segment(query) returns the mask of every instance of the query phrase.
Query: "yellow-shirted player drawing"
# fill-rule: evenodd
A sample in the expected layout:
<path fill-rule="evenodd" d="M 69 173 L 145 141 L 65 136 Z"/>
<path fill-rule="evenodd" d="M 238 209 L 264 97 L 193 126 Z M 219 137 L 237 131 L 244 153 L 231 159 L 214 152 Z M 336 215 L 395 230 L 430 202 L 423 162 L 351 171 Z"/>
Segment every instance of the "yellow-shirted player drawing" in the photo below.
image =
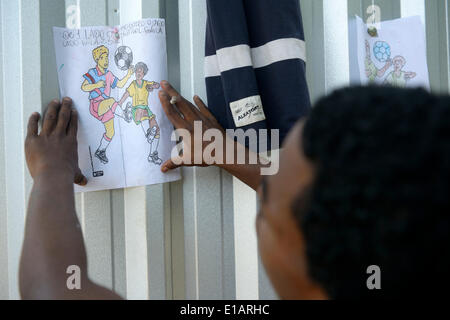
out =
<path fill-rule="evenodd" d="M 108 159 L 106 155 L 106 151 L 115 134 L 114 125 L 114 119 L 115 115 L 124 117 L 123 111 L 121 107 L 117 108 L 119 104 L 111 95 L 111 90 L 115 88 L 124 88 L 133 73 L 133 68 L 129 68 L 127 74 L 123 79 L 119 80 L 112 72 L 108 70 L 109 64 L 109 49 L 103 45 L 96 48 L 92 51 L 93 58 L 96 63 L 96 67 L 91 69 L 83 75 L 84 79 L 81 88 L 84 92 L 89 92 L 90 110 L 91 115 L 104 124 L 105 131 L 101 138 L 100 143 L 94 155 L 104 164 L 108 163 Z"/>
<path fill-rule="evenodd" d="M 403 71 L 404 66 L 406 65 L 406 59 L 402 56 L 397 56 L 393 58 L 393 60 L 394 70 L 390 73 L 388 75 L 385 80 L 384 84 L 389 84 L 393 86 L 400 87 L 406 87 L 409 80 L 410 80 L 416 77 L 416 73 L 415 72 L 407 71 Z"/>
<path fill-rule="evenodd" d="M 135 75 L 136 79 L 129 86 L 119 102 L 120 107 L 130 97 L 132 98 L 132 102 L 127 104 L 125 111 L 125 118 L 127 122 L 134 121 L 136 125 L 140 125 L 148 142 L 150 145 L 150 150 L 148 158 L 148 161 L 157 165 L 161 165 L 162 161 L 159 157 L 158 153 L 158 149 L 160 137 L 160 129 L 155 116 L 150 109 L 148 101 L 149 95 L 154 89 L 159 89 L 160 85 L 158 82 L 145 80 L 144 78 L 148 72 L 147 64 L 140 62 L 135 65 Z"/>
<path fill-rule="evenodd" d="M 377 78 L 383 78 L 387 71 L 393 66 L 394 70 L 389 73 L 384 80 L 380 81 L 384 84 L 387 84 L 398 87 L 406 87 L 409 81 L 417 76 L 416 72 L 406 71 L 402 71 L 406 64 L 406 60 L 402 55 L 398 55 L 391 59 L 391 47 L 386 41 L 378 41 L 373 44 L 373 52 L 375 59 L 382 63 L 386 63 L 382 69 L 378 69 L 372 60 L 370 46 L 369 42 L 366 40 L 365 48 L 366 46 L 365 69 L 366 75 L 370 83 L 375 82 Z"/>

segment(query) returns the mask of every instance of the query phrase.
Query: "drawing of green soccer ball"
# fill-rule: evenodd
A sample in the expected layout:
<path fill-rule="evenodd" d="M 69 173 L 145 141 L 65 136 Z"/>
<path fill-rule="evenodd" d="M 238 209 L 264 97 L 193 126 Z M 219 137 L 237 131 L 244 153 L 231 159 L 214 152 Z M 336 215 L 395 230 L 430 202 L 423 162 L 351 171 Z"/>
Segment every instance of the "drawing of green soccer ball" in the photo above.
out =
<path fill-rule="evenodd" d="M 391 49 L 388 43 L 383 41 L 377 41 L 374 45 L 373 50 L 375 58 L 380 62 L 384 63 L 388 61 L 390 59 L 391 53 Z"/>
<path fill-rule="evenodd" d="M 130 48 L 126 46 L 120 46 L 116 51 L 115 55 L 114 56 L 116 65 L 119 69 L 124 71 L 129 69 L 131 67 L 133 60 L 133 54 L 131 48 Z"/>

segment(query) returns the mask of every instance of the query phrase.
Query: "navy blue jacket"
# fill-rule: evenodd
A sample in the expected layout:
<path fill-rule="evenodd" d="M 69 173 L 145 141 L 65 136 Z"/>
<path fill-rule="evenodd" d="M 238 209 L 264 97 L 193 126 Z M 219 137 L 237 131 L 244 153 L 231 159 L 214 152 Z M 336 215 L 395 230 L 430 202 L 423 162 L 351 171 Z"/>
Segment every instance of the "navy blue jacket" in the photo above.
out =
<path fill-rule="evenodd" d="M 281 143 L 296 121 L 307 114 L 310 109 L 310 100 L 305 75 L 305 44 L 299 0 L 207 0 L 207 9 L 208 13 L 205 50 L 205 76 L 209 108 L 224 128 L 231 129 L 241 128 L 245 130 L 250 128 L 259 129 L 279 129 Z"/>

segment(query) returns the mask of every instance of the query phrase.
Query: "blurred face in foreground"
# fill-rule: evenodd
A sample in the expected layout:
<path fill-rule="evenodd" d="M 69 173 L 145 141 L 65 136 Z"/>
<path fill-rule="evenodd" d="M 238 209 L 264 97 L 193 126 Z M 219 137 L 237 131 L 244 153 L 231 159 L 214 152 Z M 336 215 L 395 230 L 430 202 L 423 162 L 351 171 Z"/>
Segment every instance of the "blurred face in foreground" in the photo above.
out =
<path fill-rule="evenodd" d="M 270 278 L 281 298 L 288 299 L 332 298 L 337 299 L 385 299 L 426 296 L 448 286 L 450 218 L 450 182 L 450 96 L 434 96 L 423 89 L 402 89 L 390 87 L 355 87 L 338 90 L 317 102 L 304 124 L 297 124 L 286 140 L 280 158 L 279 174 L 265 178 L 259 191 L 262 206 L 256 222 L 261 256 Z M 381 280 L 371 277 L 375 266 Z"/>
<path fill-rule="evenodd" d="M 307 198 L 307 192 L 313 181 L 315 173 L 315 166 L 303 154 L 301 147 L 301 133 L 303 129 L 303 123 L 298 123 L 291 131 L 285 142 L 280 158 L 280 169 L 277 175 L 266 176 L 258 192 L 261 203 L 256 222 L 259 250 L 266 270 L 271 281 L 279 295 L 283 299 L 326 299 L 327 297 L 324 291 L 308 277 L 304 239 L 292 212 L 292 204 L 297 197 L 303 195 Z"/>

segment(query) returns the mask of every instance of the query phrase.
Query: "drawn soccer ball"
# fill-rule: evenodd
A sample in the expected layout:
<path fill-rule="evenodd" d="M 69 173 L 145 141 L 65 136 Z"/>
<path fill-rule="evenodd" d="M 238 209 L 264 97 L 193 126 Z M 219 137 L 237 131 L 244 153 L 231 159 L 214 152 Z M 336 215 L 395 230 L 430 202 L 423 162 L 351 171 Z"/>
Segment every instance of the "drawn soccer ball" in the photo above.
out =
<path fill-rule="evenodd" d="M 377 41 L 374 45 L 373 52 L 374 50 L 374 55 L 377 60 L 383 63 L 387 62 L 390 58 L 391 54 L 391 49 L 388 43 L 383 41 Z"/>
<path fill-rule="evenodd" d="M 116 65 L 120 70 L 128 70 L 132 64 L 133 60 L 133 55 L 132 51 L 129 47 L 125 46 L 120 46 L 116 51 L 114 56 Z"/>

